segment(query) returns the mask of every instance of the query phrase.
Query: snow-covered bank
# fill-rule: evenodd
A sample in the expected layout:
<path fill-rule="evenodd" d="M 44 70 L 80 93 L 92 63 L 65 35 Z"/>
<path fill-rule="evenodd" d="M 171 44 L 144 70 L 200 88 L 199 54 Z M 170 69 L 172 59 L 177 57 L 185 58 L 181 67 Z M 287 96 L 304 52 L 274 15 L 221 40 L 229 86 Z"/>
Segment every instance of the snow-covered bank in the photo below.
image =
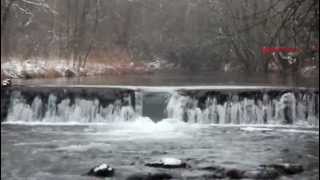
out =
<path fill-rule="evenodd" d="M 139 73 L 150 73 L 154 71 L 159 70 L 163 68 L 163 63 L 158 61 L 147 63 L 122 62 L 112 63 L 91 62 L 87 64 L 84 68 L 79 68 L 75 66 L 71 62 L 64 60 L 49 59 L 43 60 L 29 60 L 21 61 L 16 59 L 1 63 L 1 79 L 8 78 L 20 78 L 24 79 L 35 78 L 51 78 L 62 77 L 85 76 L 90 76 L 108 74 L 116 74 Z"/>

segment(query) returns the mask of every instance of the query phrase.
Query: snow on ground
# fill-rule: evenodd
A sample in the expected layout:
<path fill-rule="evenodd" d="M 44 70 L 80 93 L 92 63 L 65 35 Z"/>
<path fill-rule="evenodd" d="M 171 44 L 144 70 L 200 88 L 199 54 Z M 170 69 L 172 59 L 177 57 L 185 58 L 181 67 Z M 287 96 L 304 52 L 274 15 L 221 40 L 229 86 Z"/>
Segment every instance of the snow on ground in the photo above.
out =
<path fill-rule="evenodd" d="M 15 59 L 5 62 L 1 63 L 1 78 L 39 78 L 50 78 L 61 77 L 84 76 L 90 76 L 106 74 L 115 74 L 138 73 L 148 73 L 154 71 L 159 70 L 164 67 L 163 63 L 158 60 L 148 63 L 136 63 L 132 62 L 122 63 L 103 63 L 91 62 L 87 64 L 85 68 L 80 68 L 74 67 L 71 61 L 53 59 L 39 60 L 40 59 L 32 60 L 28 60 L 22 61 Z"/>
<path fill-rule="evenodd" d="M 1 74 L 8 78 L 31 78 L 48 77 L 52 76 L 54 77 L 58 77 L 65 76 L 64 72 L 65 73 L 67 69 L 74 71 L 72 67 L 66 61 L 50 60 L 52 61 L 35 60 L 31 60 L 21 61 L 14 59 L 13 60 L 5 62 L 1 64 Z"/>

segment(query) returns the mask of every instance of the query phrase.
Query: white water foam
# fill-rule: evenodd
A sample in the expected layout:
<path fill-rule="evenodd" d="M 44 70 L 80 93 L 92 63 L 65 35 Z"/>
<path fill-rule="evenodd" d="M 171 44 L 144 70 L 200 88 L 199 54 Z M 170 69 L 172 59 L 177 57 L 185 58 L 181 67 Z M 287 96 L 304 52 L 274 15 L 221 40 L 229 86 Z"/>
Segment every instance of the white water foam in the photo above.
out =
<path fill-rule="evenodd" d="M 312 93 L 306 94 L 295 94 L 290 92 L 282 94 L 280 97 L 270 97 L 265 93 L 262 99 L 245 97 L 241 99 L 238 94 L 230 95 L 222 102 L 218 102 L 219 95 L 207 95 L 205 101 L 200 104 L 199 99 L 191 96 L 181 94 L 176 92 L 172 92 L 165 109 L 167 119 L 174 119 L 180 122 L 185 122 L 189 124 L 202 124 L 227 125 L 255 125 L 259 126 L 274 125 L 280 126 L 287 123 L 291 126 L 318 127 L 319 125 L 318 111 L 315 110 L 318 97 Z M 55 95 L 50 94 L 47 100 L 43 100 L 38 96 L 34 97 L 31 103 L 27 103 L 26 99 L 22 96 L 20 92 L 13 92 L 11 98 L 10 105 L 7 118 L 5 123 L 9 124 L 46 125 L 101 125 L 115 122 L 124 126 L 129 122 L 130 126 L 134 126 L 138 122 L 143 122 L 150 125 L 151 130 L 153 126 L 150 119 L 146 120 L 147 117 L 143 117 L 143 92 L 135 91 L 135 109 L 130 97 L 124 97 L 123 101 L 117 98 L 114 102 L 107 105 L 102 105 L 98 99 L 83 99 L 79 97 L 74 99 L 71 104 L 71 99 L 67 98 L 58 100 Z M 160 123 L 166 123 L 165 119 Z M 125 99 L 128 103 L 123 103 Z M 160 108 L 159 111 L 164 111 Z"/>
<path fill-rule="evenodd" d="M 256 127 L 247 127 L 243 128 L 240 128 L 241 130 L 246 131 L 270 131 L 274 130 L 270 128 Z"/>

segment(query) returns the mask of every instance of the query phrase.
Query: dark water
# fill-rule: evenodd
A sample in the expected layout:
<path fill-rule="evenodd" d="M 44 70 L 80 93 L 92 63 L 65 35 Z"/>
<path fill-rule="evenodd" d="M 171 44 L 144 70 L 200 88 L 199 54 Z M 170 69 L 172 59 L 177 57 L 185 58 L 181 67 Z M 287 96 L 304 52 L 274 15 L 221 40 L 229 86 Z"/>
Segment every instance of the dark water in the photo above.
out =
<path fill-rule="evenodd" d="M 319 77 L 308 78 L 280 75 L 282 74 L 271 74 L 267 75 L 263 74 L 228 73 L 202 72 L 201 73 L 195 72 L 157 72 L 152 74 L 137 74 L 115 75 L 110 75 L 87 77 L 81 77 L 66 79 L 68 78 L 48 79 L 18 80 L 14 81 L 14 83 L 19 84 L 39 84 L 62 85 L 132 85 L 155 86 L 185 86 L 208 85 L 249 85 L 280 86 L 292 86 L 315 87 L 319 87 Z"/>
<path fill-rule="evenodd" d="M 1 179 L 63 180 L 86 179 L 93 179 L 81 175 L 90 168 L 100 163 L 105 162 L 110 164 L 117 170 L 114 179 L 124 179 L 131 174 L 139 172 L 145 173 L 150 172 L 167 172 L 171 174 L 177 179 L 200 179 L 209 172 L 197 169 L 204 165 L 218 165 L 226 167 L 244 169 L 255 169 L 259 164 L 280 163 L 301 163 L 305 169 L 303 173 L 292 176 L 283 177 L 280 179 L 290 179 L 301 180 L 306 179 L 314 180 L 319 178 L 319 135 L 316 129 L 302 129 L 274 128 L 270 131 L 245 131 L 239 127 L 222 127 L 175 124 L 152 124 L 143 122 L 141 123 L 95 126 L 49 126 L 1 125 Z M 177 169 L 169 170 L 144 167 L 145 163 L 154 159 L 168 156 L 182 159 L 191 165 L 191 169 Z"/>

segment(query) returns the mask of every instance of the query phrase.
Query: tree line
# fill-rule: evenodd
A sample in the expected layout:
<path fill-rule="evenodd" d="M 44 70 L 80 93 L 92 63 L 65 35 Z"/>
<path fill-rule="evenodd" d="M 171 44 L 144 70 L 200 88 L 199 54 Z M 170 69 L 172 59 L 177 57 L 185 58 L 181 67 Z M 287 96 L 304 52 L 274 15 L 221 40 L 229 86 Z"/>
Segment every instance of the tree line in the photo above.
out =
<path fill-rule="evenodd" d="M 39 57 L 45 59 L 55 58 L 69 60 L 76 68 L 84 67 L 91 61 L 108 61 L 108 59 L 138 61 L 151 61 L 156 58 L 164 59 L 180 67 L 196 71 L 206 69 L 219 70 L 227 65 L 231 65 L 245 71 L 255 72 L 259 71 L 268 72 L 268 62 L 274 57 L 261 54 L 261 47 L 294 47 L 303 49 L 302 53 L 295 55 L 299 60 L 294 64 L 295 68 L 300 68 L 302 60 L 313 58 L 314 54 L 309 50 L 319 45 L 319 0 L 313 0 L 176 0 L 1 0 L 1 61 L 8 60 L 13 57 L 24 60 Z M 281 61 L 280 65 L 285 69 L 289 64 L 285 61 Z"/>

